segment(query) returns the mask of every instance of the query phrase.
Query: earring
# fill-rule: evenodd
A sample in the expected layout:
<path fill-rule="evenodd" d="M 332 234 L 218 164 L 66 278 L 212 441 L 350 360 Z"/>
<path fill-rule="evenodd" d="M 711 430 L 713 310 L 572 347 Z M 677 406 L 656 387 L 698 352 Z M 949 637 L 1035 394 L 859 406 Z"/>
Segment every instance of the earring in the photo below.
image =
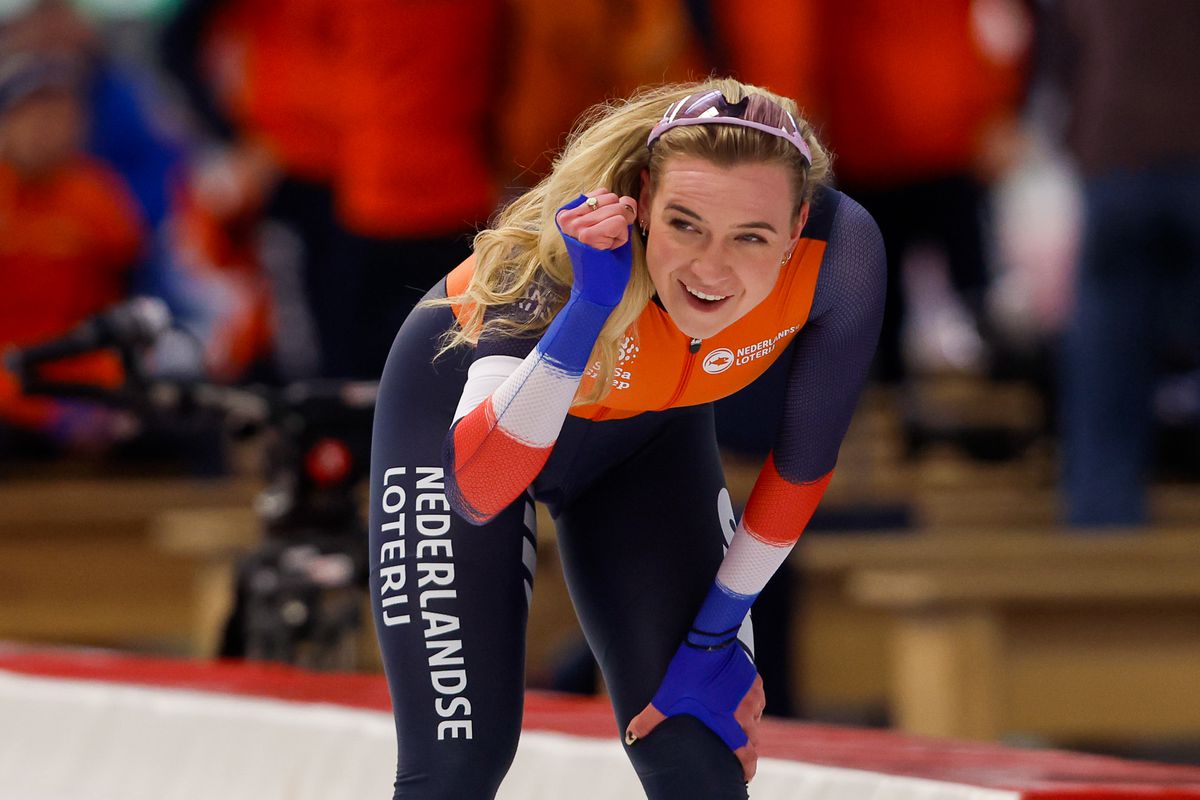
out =
<path fill-rule="evenodd" d="M 643 237 L 645 237 L 648 235 L 647 224 L 644 219 L 640 219 L 639 223 Z"/>
<path fill-rule="evenodd" d="M 794 251 L 788 250 L 783 257 L 780 262 L 781 266 L 786 264 L 790 261 Z"/>

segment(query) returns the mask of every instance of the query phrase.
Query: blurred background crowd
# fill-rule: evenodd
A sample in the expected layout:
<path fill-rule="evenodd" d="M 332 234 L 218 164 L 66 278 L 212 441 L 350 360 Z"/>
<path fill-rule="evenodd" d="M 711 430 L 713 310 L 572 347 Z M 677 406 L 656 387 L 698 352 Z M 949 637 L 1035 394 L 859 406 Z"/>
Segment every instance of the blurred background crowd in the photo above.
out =
<path fill-rule="evenodd" d="M 863 482 L 837 495 L 815 526 L 858 528 L 918 525 L 912 482 L 879 474 L 952 466 L 968 479 L 995 464 L 1021 465 L 1000 520 L 1032 496 L 1052 498 L 1046 522 L 1082 529 L 1149 525 L 1165 517 L 1200 525 L 1200 47 L 1200 2 L 1190 0 L 498 0 L 1 0 L 0 5 L 0 348 L 51 339 L 119 300 L 146 295 L 163 299 L 188 337 L 155 349 L 152 370 L 237 385 L 378 377 L 395 331 L 418 298 L 469 252 L 471 236 L 503 202 L 540 178 L 580 111 L 645 84 L 728 73 L 797 99 L 835 154 L 836 185 L 867 207 L 883 230 L 890 270 L 887 314 L 864 414 L 886 421 L 894 456 L 878 465 L 879 436 L 851 436 L 842 460 Z M 80 401 L 22 396 L 15 377 L 0 370 L 0 471 L 11 483 L 29 463 L 104 462 L 143 452 L 180 458 L 180 474 L 236 471 L 209 432 L 147 432 L 119 411 Z M 772 425 L 746 395 L 720 409 L 718 422 L 732 462 L 767 451 Z M 114 386 L 123 381 L 121 359 L 101 352 L 45 367 L 55 378 Z"/>
<path fill-rule="evenodd" d="M 542 176 L 565 132 L 584 108 L 647 83 L 729 72 L 797 98 L 835 151 L 837 184 L 870 209 L 884 232 L 893 280 L 875 374 L 881 385 L 899 386 L 911 445 L 930 435 L 904 386 L 911 373 L 947 370 L 1031 381 L 1047 405 L 1040 431 L 1060 445 L 1066 518 L 1080 524 L 1131 524 L 1148 519 L 1143 486 L 1160 466 L 1197 472 L 1200 375 L 1197 371 L 1197 70 L 1190 36 L 1200 20 L 1195 3 L 1157 0 L 1134 12 L 1121 3 L 982 0 L 923 2 L 680 2 L 460 2 L 185 0 L 7 0 L 0 21 L 0 343 L 22 345 L 52 336 L 131 293 L 161 296 L 203 345 L 203 364 L 172 364 L 225 381 L 376 377 L 398 325 L 416 299 L 468 252 L 469 237 L 502 201 Z M 96 447 L 124 428 L 94 409 L 17 398 L 5 385 L 0 406 L 8 440 L 29 444 L 31 427 L 64 447 Z M 115 365 L 97 357 L 58 367 L 91 380 L 116 381 Z"/>

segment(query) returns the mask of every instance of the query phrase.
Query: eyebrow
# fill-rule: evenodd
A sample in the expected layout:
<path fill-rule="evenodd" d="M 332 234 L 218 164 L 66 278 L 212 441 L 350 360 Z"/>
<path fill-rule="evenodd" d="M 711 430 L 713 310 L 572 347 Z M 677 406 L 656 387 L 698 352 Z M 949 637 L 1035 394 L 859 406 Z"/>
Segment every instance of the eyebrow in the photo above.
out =
<path fill-rule="evenodd" d="M 734 227 L 741 229 L 763 229 L 773 233 L 777 233 L 776 229 L 770 223 L 763 221 L 756 221 L 741 224 Z M 703 218 L 695 212 L 677 203 L 672 202 L 667 205 L 665 209 L 673 210 L 695 219 L 703 223 Z"/>

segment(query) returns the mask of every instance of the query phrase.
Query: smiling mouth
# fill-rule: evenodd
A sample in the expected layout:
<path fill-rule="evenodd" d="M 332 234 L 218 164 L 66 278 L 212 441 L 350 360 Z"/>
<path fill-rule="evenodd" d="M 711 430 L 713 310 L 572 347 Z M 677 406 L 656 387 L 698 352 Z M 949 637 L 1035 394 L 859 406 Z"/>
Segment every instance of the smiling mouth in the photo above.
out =
<path fill-rule="evenodd" d="M 732 295 L 714 295 L 705 293 L 691 287 L 681 282 L 680 284 L 690 295 L 708 303 L 715 303 L 726 299 Z"/>

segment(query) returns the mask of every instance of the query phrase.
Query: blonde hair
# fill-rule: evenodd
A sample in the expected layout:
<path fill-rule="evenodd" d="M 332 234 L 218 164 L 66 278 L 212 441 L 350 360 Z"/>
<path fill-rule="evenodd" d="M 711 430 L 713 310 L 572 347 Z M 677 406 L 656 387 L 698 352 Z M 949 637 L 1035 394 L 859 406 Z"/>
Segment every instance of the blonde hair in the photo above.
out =
<path fill-rule="evenodd" d="M 699 156 L 724 167 L 745 162 L 778 162 L 793 173 L 796 214 L 818 185 L 829 180 L 830 156 L 817 140 L 811 124 L 803 119 L 794 101 L 729 78 L 646 88 L 626 100 L 597 105 L 583 115 L 545 178 L 498 213 L 492 226 L 478 234 L 473 241 L 476 261 L 473 277 L 463 294 L 436 301 L 437 305 L 464 304 L 459 326 L 448 332 L 442 352 L 460 345 L 476 345 L 481 335 L 530 335 L 544 331 L 566 301 L 573 278 L 572 267 L 553 217 L 559 208 L 583 193 L 602 186 L 621 196 L 639 197 L 642 170 L 647 170 L 656 185 L 669 158 L 679 155 Z M 722 124 L 682 126 L 667 131 L 648 149 L 646 142 L 650 132 L 671 103 L 698 92 L 719 89 L 731 104 L 750 94 L 764 95 L 794 115 L 813 156 L 809 167 L 795 146 L 783 138 L 741 126 Z M 597 380 L 575 403 L 597 403 L 607 394 L 621 343 L 654 294 L 641 236 L 633 235 L 633 273 L 620 304 L 611 313 L 596 342 L 589 361 Z M 517 303 L 535 284 L 544 291 L 548 283 L 558 294 L 537 305 L 534 316 L 517 320 L 494 318 L 484 323 L 486 308 Z"/>

